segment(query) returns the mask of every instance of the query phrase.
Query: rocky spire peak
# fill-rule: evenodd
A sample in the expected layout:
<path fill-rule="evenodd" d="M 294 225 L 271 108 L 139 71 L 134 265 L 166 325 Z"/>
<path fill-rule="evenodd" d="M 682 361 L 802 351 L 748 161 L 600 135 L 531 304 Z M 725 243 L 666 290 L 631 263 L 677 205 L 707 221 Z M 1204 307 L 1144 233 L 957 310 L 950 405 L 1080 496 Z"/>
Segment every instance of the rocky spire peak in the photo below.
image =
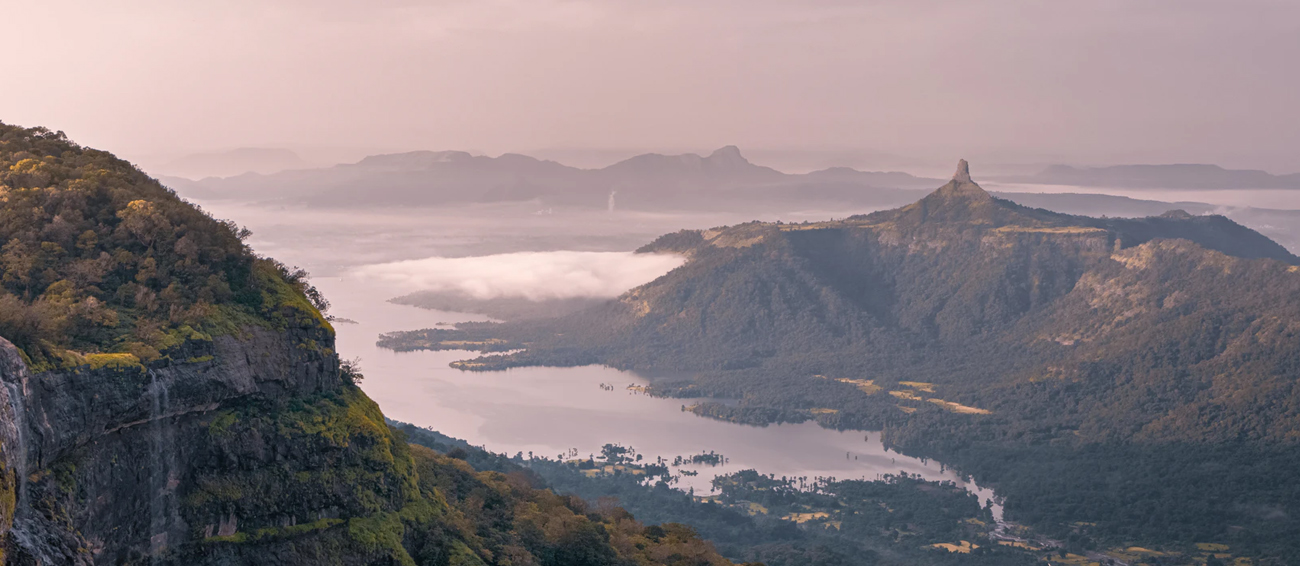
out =
<path fill-rule="evenodd" d="M 968 162 L 964 159 L 960 159 L 958 163 L 956 172 L 952 179 L 958 183 L 971 183 L 973 182 L 970 175 Z"/>
<path fill-rule="evenodd" d="M 965 210 L 973 206 L 982 206 L 993 202 L 993 197 L 971 179 L 968 161 L 964 160 L 959 160 L 957 169 L 952 180 L 932 193 L 921 201 L 932 211 L 935 207 Z"/>

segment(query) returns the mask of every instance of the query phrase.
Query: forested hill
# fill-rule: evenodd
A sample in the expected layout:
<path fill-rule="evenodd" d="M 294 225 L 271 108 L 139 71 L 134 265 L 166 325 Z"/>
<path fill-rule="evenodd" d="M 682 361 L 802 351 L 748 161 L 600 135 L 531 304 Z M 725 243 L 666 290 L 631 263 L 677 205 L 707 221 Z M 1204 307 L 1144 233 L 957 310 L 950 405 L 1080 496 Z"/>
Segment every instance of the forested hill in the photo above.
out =
<path fill-rule="evenodd" d="M 299 319 L 319 327 L 329 326 L 304 296 L 323 306 L 320 296 L 306 284 L 303 272 L 291 271 L 273 260 L 258 258 L 242 243 L 247 234 L 232 223 L 213 219 L 131 165 L 109 153 L 76 145 L 62 134 L 39 128 L 23 128 L 0 123 L 0 334 L 19 347 L 36 369 L 158 361 L 190 339 L 230 330 L 253 320 L 281 325 Z"/>
<path fill-rule="evenodd" d="M 610 565 L 617 564 L 722 566 L 730 564 L 688 528 L 671 525 L 649 528 L 609 505 L 597 511 L 580 500 L 537 489 L 529 477 L 477 472 L 463 461 L 407 444 L 356 384 L 363 378 L 354 364 L 340 363 L 332 329 L 321 311 L 328 306 L 300 272 L 256 255 L 243 242 L 247 232 L 208 216 L 132 166 L 108 153 L 79 146 L 58 132 L 0 125 L 0 564 L 93 565 L 112 564 L 199 565 Z"/>
<path fill-rule="evenodd" d="M 877 427 L 893 419 L 945 413 L 969 421 L 972 413 L 990 411 L 1001 421 L 1021 423 L 999 429 L 1001 435 L 1031 427 L 1046 437 L 1203 439 L 1211 435 L 1293 440 L 1300 429 L 1300 391 L 1293 387 L 1300 358 L 1300 260 L 1261 235 L 1221 217 L 1196 217 L 1177 212 L 1145 219 L 1095 219 L 1024 207 L 992 197 L 971 180 L 964 161 L 953 181 L 909 207 L 831 222 L 802 224 L 759 223 L 665 235 L 640 251 L 683 253 L 691 259 L 686 265 L 609 303 L 566 318 L 537 324 L 469 325 L 458 330 L 400 334 L 385 339 L 392 347 L 436 347 L 441 339 L 503 338 L 528 345 L 528 351 L 466 362 L 464 368 L 487 369 L 532 364 L 603 363 L 626 368 L 685 371 L 700 374 L 690 391 L 747 398 L 746 403 L 789 410 L 836 409 L 835 417 L 818 417 L 843 426 Z M 935 391 L 918 395 L 902 382 L 922 382 Z M 1067 395 L 1069 410 L 1061 411 L 1057 395 Z"/>

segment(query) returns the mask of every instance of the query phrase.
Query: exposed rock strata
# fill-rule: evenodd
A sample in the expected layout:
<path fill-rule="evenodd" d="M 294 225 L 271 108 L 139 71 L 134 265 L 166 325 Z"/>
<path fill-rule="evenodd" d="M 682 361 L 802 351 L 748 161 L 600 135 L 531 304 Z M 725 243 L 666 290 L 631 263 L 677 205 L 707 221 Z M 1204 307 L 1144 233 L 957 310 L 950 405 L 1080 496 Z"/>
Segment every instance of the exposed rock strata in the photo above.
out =
<path fill-rule="evenodd" d="M 340 375 L 330 330 L 316 327 L 296 328 L 281 332 L 252 326 L 238 335 L 191 342 L 172 355 L 190 360 L 147 368 L 139 366 L 30 373 L 18 349 L 0 337 L 0 438 L 3 460 L 6 521 L 0 524 L 6 536 L 9 563 L 107 564 L 128 562 L 151 554 L 169 560 L 205 537 L 233 537 L 243 528 L 259 528 L 272 521 L 289 525 L 340 515 L 337 506 L 302 510 L 311 516 L 245 517 L 194 503 L 198 480 L 217 468 L 242 467 L 250 470 L 284 463 L 293 447 L 274 444 L 274 438 L 246 438 L 236 446 L 222 446 L 213 439 L 213 420 L 226 409 L 254 404 L 277 408 L 322 395 L 338 394 L 350 387 Z"/>

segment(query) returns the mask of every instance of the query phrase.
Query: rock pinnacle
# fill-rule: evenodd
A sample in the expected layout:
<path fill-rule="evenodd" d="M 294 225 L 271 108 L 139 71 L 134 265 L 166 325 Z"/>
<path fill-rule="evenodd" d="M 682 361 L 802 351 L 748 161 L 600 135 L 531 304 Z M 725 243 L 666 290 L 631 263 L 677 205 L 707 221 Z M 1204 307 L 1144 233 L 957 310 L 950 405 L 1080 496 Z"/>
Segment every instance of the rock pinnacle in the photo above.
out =
<path fill-rule="evenodd" d="M 968 162 L 962 158 L 958 163 L 957 169 L 955 174 L 953 180 L 959 183 L 971 183 L 973 182 L 970 176 Z"/>

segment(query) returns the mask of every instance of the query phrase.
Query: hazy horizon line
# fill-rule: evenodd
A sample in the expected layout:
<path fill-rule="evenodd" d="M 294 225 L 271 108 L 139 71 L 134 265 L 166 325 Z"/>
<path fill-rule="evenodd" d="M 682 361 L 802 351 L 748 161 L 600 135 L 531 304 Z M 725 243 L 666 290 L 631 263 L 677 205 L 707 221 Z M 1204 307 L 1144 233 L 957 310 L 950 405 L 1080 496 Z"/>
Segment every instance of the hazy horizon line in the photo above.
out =
<path fill-rule="evenodd" d="M 589 148 L 545 148 L 529 150 L 489 151 L 478 149 L 355 149 L 349 152 L 354 156 L 337 159 L 312 159 L 303 154 L 315 151 L 302 146 L 266 144 L 242 146 L 178 154 L 165 161 L 154 156 L 140 156 L 130 160 L 148 171 L 159 170 L 159 175 L 199 180 L 206 177 L 191 178 L 184 175 L 164 171 L 171 163 L 195 157 L 218 157 L 242 151 L 290 152 L 306 163 L 305 167 L 288 167 L 260 174 L 271 174 L 292 170 L 326 169 L 343 165 L 355 165 L 373 157 L 422 153 L 460 153 L 492 159 L 516 155 L 587 171 L 599 170 L 638 157 L 653 155 L 669 157 L 688 156 L 706 157 L 727 147 L 737 147 L 746 160 L 753 165 L 770 168 L 784 174 L 797 175 L 838 168 L 875 173 L 905 173 L 921 178 L 946 179 L 948 169 L 960 158 L 993 171 L 986 171 L 985 176 L 1010 176 L 1006 169 L 1042 168 L 1059 165 L 1081 168 L 1098 168 L 1128 166 L 1168 166 L 1209 165 L 1232 171 L 1261 171 L 1277 177 L 1299 173 L 1258 168 L 1226 166 L 1214 161 L 1140 160 L 1106 161 L 1041 158 L 1006 159 L 976 154 L 956 156 L 946 161 L 939 158 L 926 158 L 867 150 L 842 149 L 776 148 L 763 147 L 747 148 L 732 143 L 710 149 Z M 771 161 L 782 161 L 782 155 L 788 161 L 801 157 L 806 160 L 825 159 L 818 165 L 771 164 Z M 893 160 L 893 165 L 874 166 L 862 162 Z"/>

